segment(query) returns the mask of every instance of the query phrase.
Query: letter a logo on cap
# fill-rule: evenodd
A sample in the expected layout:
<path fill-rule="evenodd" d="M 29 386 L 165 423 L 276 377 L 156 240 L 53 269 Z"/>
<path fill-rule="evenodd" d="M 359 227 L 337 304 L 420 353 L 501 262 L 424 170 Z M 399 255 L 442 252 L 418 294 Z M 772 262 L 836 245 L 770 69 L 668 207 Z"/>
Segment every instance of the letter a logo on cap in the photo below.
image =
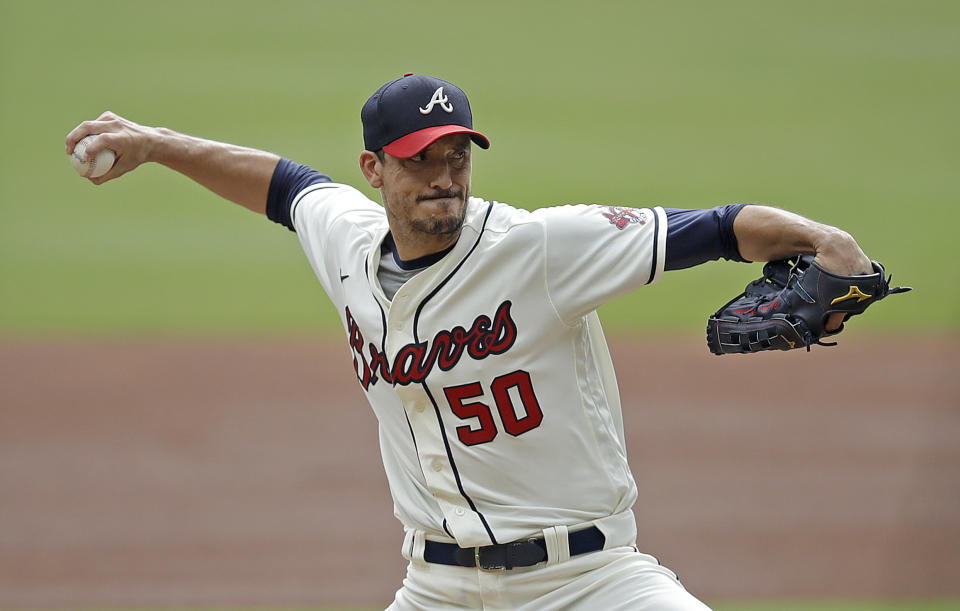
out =
<path fill-rule="evenodd" d="M 443 94 L 443 87 L 439 87 L 433 94 L 429 102 L 425 108 L 421 107 L 419 109 L 420 113 L 426 115 L 431 113 L 435 105 L 439 104 L 442 109 L 448 113 L 452 113 L 454 109 L 452 104 L 449 101 L 447 96 Z"/>

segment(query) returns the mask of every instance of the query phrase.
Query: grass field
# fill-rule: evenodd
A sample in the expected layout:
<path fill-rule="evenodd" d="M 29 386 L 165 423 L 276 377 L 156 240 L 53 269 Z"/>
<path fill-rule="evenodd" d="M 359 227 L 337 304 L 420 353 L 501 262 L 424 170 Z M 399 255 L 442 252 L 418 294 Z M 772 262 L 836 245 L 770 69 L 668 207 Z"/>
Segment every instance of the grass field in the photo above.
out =
<path fill-rule="evenodd" d="M 17 334 L 166 332 L 265 333 L 330 330 L 338 324 L 291 233 L 219 199 L 161 167 L 148 167 L 97 189 L 74 175 L 62 150 L 63 136 L 76 124 L 108 108 L 137 121 L 279 152 L 351 184 L 363 183 L 355 161 L 360 148 L 359 106 L 376 86 L 408 70 L 436 74 L 461 84 L 471 96 L 477 126 L 492 138 L 493 148 L 475 157 L 474 193 L 528 207 L 574 202 L 701 207 L 740 201 L 772 203 L 847 229 L 902 282 L 918 288 L 911 296 L 890 300 L 857 323 L 858 329 L 957 330 L 960 292 L 948 253 L 958 223 L 958 142 L 960 4 L 937 1 L 903 2 L 646 2 L 552 3 L 330 2 L 106 2 L 92 13 L 85 5 L 62 1 L 0 2 L 0 126 L 6 144 L 0 152 L 0 332 Z M 663 287 L 639 292 L 605 307 L 603 316 L 616 330 L 701 330 L 705 316 L 760 270 L 757 265 L 712 264 L 668 275 Z"/>

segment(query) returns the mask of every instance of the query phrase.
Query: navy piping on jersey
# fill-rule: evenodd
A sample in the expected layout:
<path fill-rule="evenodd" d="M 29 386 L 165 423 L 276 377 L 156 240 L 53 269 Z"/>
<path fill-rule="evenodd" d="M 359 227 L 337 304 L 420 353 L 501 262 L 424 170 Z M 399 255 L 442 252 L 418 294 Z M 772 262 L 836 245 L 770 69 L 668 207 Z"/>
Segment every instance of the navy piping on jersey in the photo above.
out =
<path fill-rule="evenodd" d="M 460 493 L 467 502 L 473 512 L 478 515 L 493 545 L 498 543 L 485 517 L 477 508 L 474 502 L 464 489 L 460 475 L 453 457 L 449 441 L 447 436 L 439 406 L 424 380 L 421 384 L 434 408 L 449 461 Z M 488 207 L 478 237 L 471 249 L 443 281 L 426 297 L 420 303 L 415 314 L 413 324 L 413 332 L 414 342 L 419 343 L 419 338 L 417 329 L 420 315 L 427 302 L 434 297 L 459 270 L 476 249 L 484 232 L 487 221 L 492 211 L 493 204 L 487 201 Z"/>
<path fill-rule="evenodd" d="M 653 245 L 652 250 L 652 258 L 650 274 L 646 284 L 650 284 L 654 279 L 656 274 L 658 261 L 658 250 L 659 228 L 659 215 L 655 210 L 653 215 L 654 219 Z"/>
<path fill-rule="evenodd" d="M 382 251 L 387 251 L 391 252 L 393 259 L 402 270 L 409 271 L 423 269 L 439 261 L 451 251 L 455 247 L 456 243 L 445 249 L 439 252 L 430 254 L 411 260 L 404 260 L 400 258 L 392 234 L 388 233 L 383 242 Z"/>
<path fill-rule="evenodd" d="M 295 163 L 285 158 L 281 158 L 274 170 L 268 190 L 266 206 L 266 214 L 269 219 L 285 226 L 292 231 L 295 231 L 292 220 L 294 204 L 293 199 L 301 192 L 312 185 L 322 183 L 332 183 L 331 178 L 307 166 Z"/>
<path fill-rule="evenodd" d="M 292 203 L 290 207 L 290 212 L 289 219 L 290 225 L 287 227 L 292 231 L 296 231 L 292 224 L 296 209 L 306 196 L 316 191 L 323 189 L 334 189 L 338 187 L 333 184 L 315 184 L 303 190 L 299 195 Z"/>

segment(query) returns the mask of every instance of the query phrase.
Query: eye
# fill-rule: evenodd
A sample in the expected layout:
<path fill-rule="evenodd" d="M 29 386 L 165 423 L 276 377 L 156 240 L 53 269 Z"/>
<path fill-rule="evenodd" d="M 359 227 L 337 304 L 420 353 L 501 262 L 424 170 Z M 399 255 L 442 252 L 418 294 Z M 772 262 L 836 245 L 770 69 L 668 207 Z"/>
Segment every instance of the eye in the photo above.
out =
<path fill-rule="evenodd" d="M 416 162 L 420 162 L 424 160 L 424 156 L 423 152 L 420 152 L 408 158 L 411 161 Z"/>

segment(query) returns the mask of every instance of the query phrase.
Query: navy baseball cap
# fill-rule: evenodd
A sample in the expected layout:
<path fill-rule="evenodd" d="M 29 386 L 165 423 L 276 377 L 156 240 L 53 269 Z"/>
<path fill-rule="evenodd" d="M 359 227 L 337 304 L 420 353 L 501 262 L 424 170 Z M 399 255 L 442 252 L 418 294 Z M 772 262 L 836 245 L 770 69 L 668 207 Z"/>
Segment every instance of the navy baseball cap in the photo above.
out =
<path fill-rule="evenodd" d="M 408 158 L 418 153 L 443 136 L 460 133 L 469 134 L 472 140 L 484 150 L 490 147 L 489 139 L 473 129 L 472 114 L 466 94 L 456 85 L 433 77 L 408 73 L 402 77 L 384 84 L 367 100 L 361 111 L 365 150 L 376 151 L 382 149 L 393 157 Z"/>

